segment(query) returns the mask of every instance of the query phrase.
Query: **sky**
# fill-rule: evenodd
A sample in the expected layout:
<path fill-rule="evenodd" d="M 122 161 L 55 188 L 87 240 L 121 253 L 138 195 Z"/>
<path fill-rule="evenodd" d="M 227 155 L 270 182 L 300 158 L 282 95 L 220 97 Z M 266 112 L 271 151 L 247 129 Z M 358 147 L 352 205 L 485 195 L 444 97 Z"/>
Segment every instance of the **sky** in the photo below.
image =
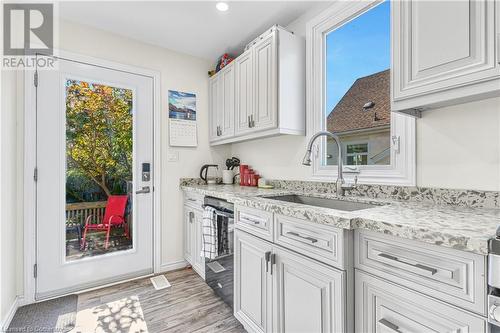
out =
<path fill-rule="evenodd" d="M 328 115 L 355 81 L 358 78 L 382 71 L 390 67 L 390 1 L 385 1 L 362 15 L 329 33 L 326 38 L 326 115 Z"/>
<path fill-rule="evenodd" d="M 195 94 L 182 92 L 171 90 L 169 90 L 169 102 L 179 108 L 188 108 L 194 111 L 196 111 L 196 98 Z"/>

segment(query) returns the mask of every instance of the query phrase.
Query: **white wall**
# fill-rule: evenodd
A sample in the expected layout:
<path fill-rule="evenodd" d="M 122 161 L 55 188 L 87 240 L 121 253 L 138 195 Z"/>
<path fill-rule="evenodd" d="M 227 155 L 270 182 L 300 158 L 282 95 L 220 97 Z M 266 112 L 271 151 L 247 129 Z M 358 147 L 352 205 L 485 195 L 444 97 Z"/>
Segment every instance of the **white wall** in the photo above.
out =
<path fill-rule="evenodd" d="M 422 118 L 417 121 L 417 185 L 428 187 L 457 188 L 500 191 L 500 98 L 494 98 L 425 112 Z"/>
<path fill-rule="evenodd" d="M 500 191 L 500 97 L 424 112 L 422 119 L 417 119 L 417 186 L 485 190 Z M 300 165 L 308 140 L 304 137 L 284 136 L 236 144 L 232 144 L 232 155 L 240 157 L 243 162 L 251 165 L 263 176 L 269 179 L 282 179 L 311 180 L 311 168 Z M 305 26 L 308 21 L 326 7 L 329 3 L 322 3 L 304 14 L 286 28 L 305 37 Z"/>
<path fill-rule="evenodd" d="M 2 71 L 1 86 L 0 139 L 1 143 L 0 158 L 0 230 L 0 331 L 11 308 L 15 301 L 17 293 L 17 273 L 16 254 L 17 246 L 16 242 L 17 236 L 17 198 L 18 194 L 16 181 L 18 176 L 17 167 L 17 104 L 17 81 L 16 72 L 12 71 Z"/>

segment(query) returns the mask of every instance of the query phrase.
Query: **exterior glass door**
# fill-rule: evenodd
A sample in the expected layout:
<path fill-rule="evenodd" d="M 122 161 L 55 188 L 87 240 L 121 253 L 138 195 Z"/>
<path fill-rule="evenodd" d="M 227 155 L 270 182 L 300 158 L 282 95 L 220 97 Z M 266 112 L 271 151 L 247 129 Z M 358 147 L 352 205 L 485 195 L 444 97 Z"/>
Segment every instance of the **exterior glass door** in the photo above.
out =
<path fill-rule="evenodd" d="M 151 190 L 153 174 L 153 78 L 145 76 L 58 58 L 59 70 L 39 71 L 37 94 L 37 167 L 38 171 L 37 192 L 37 257 L 36 297 L 40 299 L 137 276 L 153 273 L 153 194 Z"/>

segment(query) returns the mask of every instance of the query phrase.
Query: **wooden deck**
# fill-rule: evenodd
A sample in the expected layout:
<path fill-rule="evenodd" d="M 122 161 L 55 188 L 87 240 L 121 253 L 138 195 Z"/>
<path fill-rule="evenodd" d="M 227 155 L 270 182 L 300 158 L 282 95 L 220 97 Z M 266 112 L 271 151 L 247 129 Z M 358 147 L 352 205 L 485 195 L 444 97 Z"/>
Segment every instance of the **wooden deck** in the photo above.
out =
<path fill-rule="evenodd" d="M 233 332 L 237 333 L 245 331 L 241 324 L 232 316 L 232 309 L 219 299 L 200 277 L 189 268 L 164 274 L 173 286 L 159 291 L 155 290 L 148 278 L 93 291 L 79 295 L 76 327 L 72 332 L 100 331 L 133 332 L 135 329 L 120 328 L 121 323 L 128 322 L 115 313 L 128 313 L 128 317 L 134 317 L 136 327 L 141 327 L 141 331 L 150 333 L 161 332 Z M 91 320 L 84 314 L 89 312 L 96 313 L 96 309 L 100 309 L 108 304 L 114 304 L 105 309 L 111 315 L 105 316 L 95 316 L 96 320 Z M 130 311 L 124 312 L 116 308 L 119 300 L 132 300 L 134 308 Z M 144 322 L 137 323 L 142 314 Z M 136 310 L 137 314 L 130 313 Z"/>

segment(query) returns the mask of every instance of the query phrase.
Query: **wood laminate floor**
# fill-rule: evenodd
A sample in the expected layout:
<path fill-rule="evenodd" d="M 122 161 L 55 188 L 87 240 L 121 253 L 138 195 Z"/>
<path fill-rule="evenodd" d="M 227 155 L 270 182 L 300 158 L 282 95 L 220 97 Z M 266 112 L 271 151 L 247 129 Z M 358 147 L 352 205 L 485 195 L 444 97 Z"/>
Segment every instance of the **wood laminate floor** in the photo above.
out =
<path fill-rule="evenodd" d="M 160 332 L 245 332 L 244 327 L 232 316 L 232 309 L 216 296 L 210 287 L 190 268 L 164 274 L 173 286 L 162 290 L 155 290 L 148 278 L 121 284 L 85 293 L 79 295 L 76 328 L 70 332 L 121 332 L 147 332 L 151 333 Z"/>

